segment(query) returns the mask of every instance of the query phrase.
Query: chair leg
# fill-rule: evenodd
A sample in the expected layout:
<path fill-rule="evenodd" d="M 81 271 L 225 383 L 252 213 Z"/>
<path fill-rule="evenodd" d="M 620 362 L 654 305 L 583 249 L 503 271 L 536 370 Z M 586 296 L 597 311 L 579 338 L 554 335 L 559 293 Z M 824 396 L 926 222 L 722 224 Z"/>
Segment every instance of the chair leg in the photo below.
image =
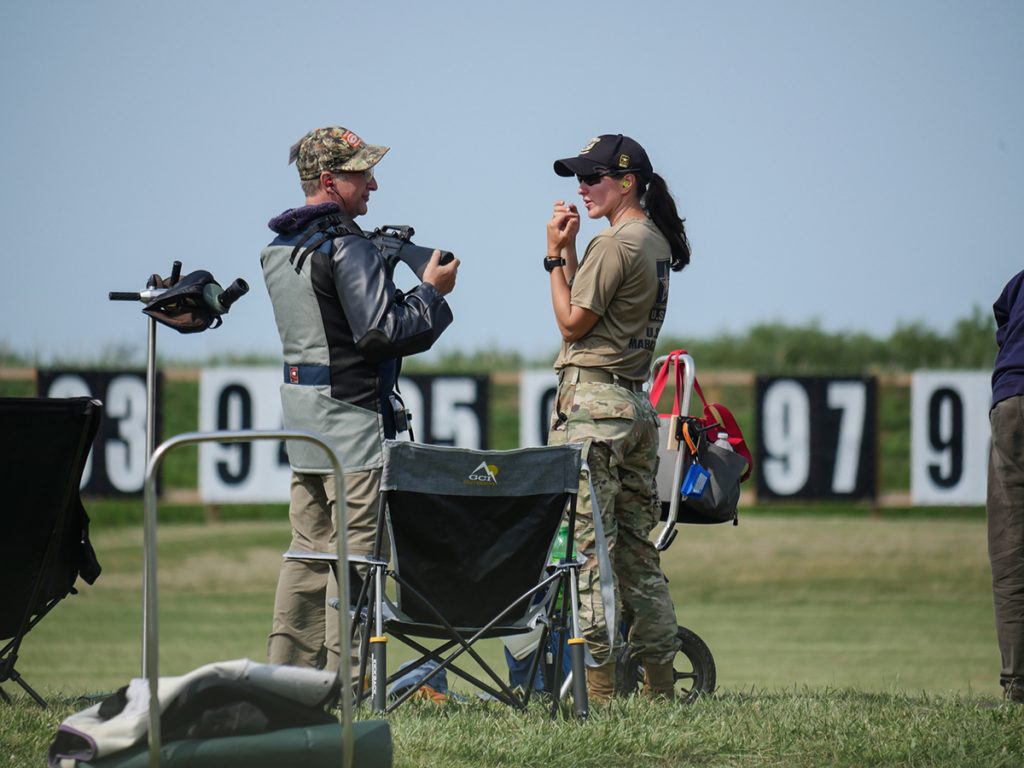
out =
<path fill-rule="evenodd" d="M 573 638 L 568 641 L 573 681 L 573 703 L 575 716 L 579 719 L 586 719 L 589 714 L 589 707 L 587 683 L 587 673 L 585 663 L 585 641 L 581 638 Z"/>
<path fill-rule="evenodd" d="M 590 715 L 590 701 L 587 689 L 587 672 L 586 653 L 587 643 L 580 631 L 580 563 L 576 562 L 565 572 L 569 587 L 567 591 L 569 599 L 568 613 L 572 634 L 568 641 L 569 651 L 569 663 L 572 669 L 572 712 L 580 720 L 586 720 Z"/>
<path fill-rule="evenodd" d="M 46 709 L 48 708 L 47 702 L 26 682 L 16 670 L 11 669 L 8 678 L 18 684 L 41 708 Z M 4 698 L 7 698 L 6 693 Z"/>
<path fill-rule="evenodd" d="M 387 638 L 383 636 L 370 637 L 371 669 L 371 688 L 372 710 L 377 713 L 383 713 L 386 709 L 387 680 L 386 649 Z"/>
<path fill-rule="evenodd" d="M 387 639 L 384 635 L 383 603 L 384 599 L 384 572 L 382 566 L 376 565 L 372 571 L 373 584 L 372 589 L 374 612 L 372 620 L 368 617 L 365 629 L 370 634 L 369 643 L 371 669 L 370 674 L 372 711 L 382 713 L 386 711 L 387 681 L 386 647 Z"/>

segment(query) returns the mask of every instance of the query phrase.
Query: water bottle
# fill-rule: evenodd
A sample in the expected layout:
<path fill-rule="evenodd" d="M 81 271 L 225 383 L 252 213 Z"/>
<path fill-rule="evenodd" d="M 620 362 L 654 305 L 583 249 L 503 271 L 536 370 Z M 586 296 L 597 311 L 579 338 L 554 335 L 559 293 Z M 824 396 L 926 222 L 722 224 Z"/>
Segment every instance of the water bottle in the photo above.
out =
<path fill-rule="evenodd" d="M 733 448 L 729 442 L 728 437 L 728 433 L 724 432 L 718 432 L 716 439 L 713 444 L 727 451 L 734 452 Z"/>
<path fill-rule="evenodd" d="M 556 536 L 554 545 L 552 549 L 551 561 L 553 565 L 560 562 L 566 557 L 568 538 L 568 523 L 563 522 L 560 527 Z"/>
<path fill-rule="evenodd" d="M 552 548 L 550 563 L 551 566 L 557 565 L 566 558 L 569 539 L 569 527 L 567 522 L 562 522 L 555 539 L 555 542 Z M 563 601 L 563 588 L 560 587 L 555 599 L 556 605 L 561 606 Z M 553 663 L 552 659 L 549 663 Z"/>

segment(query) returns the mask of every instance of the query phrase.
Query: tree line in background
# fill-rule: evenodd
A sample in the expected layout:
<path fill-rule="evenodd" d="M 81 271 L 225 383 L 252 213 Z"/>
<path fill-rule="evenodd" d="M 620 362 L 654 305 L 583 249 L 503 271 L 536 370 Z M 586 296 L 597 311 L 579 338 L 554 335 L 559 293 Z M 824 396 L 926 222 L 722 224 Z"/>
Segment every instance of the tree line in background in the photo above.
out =
<path fill-rule="evenodd" d="M 703 369 L 744 369 L 766 374 L 850 374 L 872 371 L 910 371 L 927 368 L 991 369 L 996 355 L 995 322 L 991 314 L 976 308 L 970 316 L 957 320 L 947 334 L 941 334 L 920 323 L 899 325 L 888 338 L 876 338 L 865 333 L 827 332 L 815 324 L 794 327 L 781 324 L 758 324 L 742 335 L 724 335 L 705 341 L 695 341 L 690 350 Z"/>
<path fill-rule="evenodd" d="M 815 322 L 797 326 L 780 323 L 759 323 L 740 334 L 721 334 L 708 338 L 662 337 L 655 353 L 660 356 L 674 349 L 687 349 L 697 362 L 700 370 L 746 370 L 764 374 L 856 374 L 870 372 L 895 372 L 929 368 L 946 369 L 992 369 L 996 353 L 995 322 L 991 314 L 976 307 L 970 316 L 957 320 L 948 333 L 940 333 L 921 323 L 900 324 L 888 338 L 878 338 L 863 332 L 828 332 Z M 508 351 L 447 352 L 436 362 L 424 363 L 413 358 L 405 362 L 404 370 L 411 371 L 478 372 L 482 370 L 517 370 L 534 365 L 542 367 L 550 366 L 558 352 L 553 348 L 547 357 L 530 358 Z"/>
<path fill-rule="evenodd" d="M 861 332 L 830 332 L 822 329 L 817 321 L 798 326 L 779 323 L 760 323 L 739 334 L 724 333 L 707 338 L 662 337 L 655 354 L 661 355 L 678 348 L 688 349 L 703 370 L 746 370 L 766 374 L 855 374 L 871 372 L 908 371 L 925 368 L 953 369 L 991 369 L 997 349 L 995 342 L 995 323 L 991 313 L 976 307 L 970 315 L 956 321 L 949 332 L 941 333 L 918 322 L 899 325 L 886 339 Z M 450 351 L 426 361 L 411 357 L 404 365 L 405 372 L 458 372 L 517 371 L 525 368 L 550 366 L 558 352 L 553 346 L 548 353 L 538 357 L 505 350 Z M 121 348 L 109 353 L 101 353 L 95 360 L 56 360 L 52 365 L 92 366 L 116 364 L 123 367 L 126 360 L 138 357 Z M 0 341 L 0 366 L 38 366 L 37 361 L 12 349 L 7 341 Z M 213 364 L 278 364 L 277 358 L 249 354 L 209 362 Z M 197 366 L 203 365 L 194 361 L 180 365 Z M 145 364 L 142 356 L 135 362 Z"/>

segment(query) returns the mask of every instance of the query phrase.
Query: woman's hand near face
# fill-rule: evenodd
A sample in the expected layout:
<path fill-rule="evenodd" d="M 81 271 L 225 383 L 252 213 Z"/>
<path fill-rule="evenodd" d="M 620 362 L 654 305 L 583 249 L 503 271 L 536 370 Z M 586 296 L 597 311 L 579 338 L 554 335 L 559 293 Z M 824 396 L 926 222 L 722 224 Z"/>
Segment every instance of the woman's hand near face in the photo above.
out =
<path fill-rule="evenodd" d="M 580 339 L 588 333 L 600 318 L 590 310 L 572 305 L 569 283 L 577 268 L 576 240 L 580 225 L 580 218 L 576 205 L 559 200 L 555 202 L 553 214 L 547 225 L 548 258 L 565 258 L 565 266 L 551 271 L 550 279 L 552 304 L 556 321 L 563 339 L 570 342 Z"/>
<path fill-rule="evenodd" d="M 580 219 L 577 207 L 573 204 L 567 204 L 560 199 L 554 203 L 553 214 L 547 225 L 547 246 L 548 256 L 554 258 L 561 256 L 563 249 L 570 248 L 575 252 L 575 242 L 580 226 Z"/>

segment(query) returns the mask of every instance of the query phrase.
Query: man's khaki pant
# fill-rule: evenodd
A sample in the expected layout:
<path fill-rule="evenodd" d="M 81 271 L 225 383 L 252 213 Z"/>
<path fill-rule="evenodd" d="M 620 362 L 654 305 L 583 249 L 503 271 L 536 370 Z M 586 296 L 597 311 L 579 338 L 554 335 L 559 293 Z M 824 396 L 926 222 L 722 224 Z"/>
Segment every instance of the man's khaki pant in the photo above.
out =
<path fill-rule="evenodd" d="M 272 629 L 268 639 L 268 658 L 270 663 L 316 668 L 337 669 L 339 656 L 338 611 L 329 608 L 326 602 L 337 595 L 337 584 L 329 563 L 286 559 L 281 566 L 275 600 Z M 336 502 L 333 473 L 325 475 L 293 473 L 289 514 L 292 530 L 290 552 L 336 553 Z M 349 528 L 348 550 L 350 554 L 370 555 L 373 551 L 382 469 L 374 469 L 344 474 Z M 386 539 L 382 555 L 387 559 L 389 555 Z"/>

